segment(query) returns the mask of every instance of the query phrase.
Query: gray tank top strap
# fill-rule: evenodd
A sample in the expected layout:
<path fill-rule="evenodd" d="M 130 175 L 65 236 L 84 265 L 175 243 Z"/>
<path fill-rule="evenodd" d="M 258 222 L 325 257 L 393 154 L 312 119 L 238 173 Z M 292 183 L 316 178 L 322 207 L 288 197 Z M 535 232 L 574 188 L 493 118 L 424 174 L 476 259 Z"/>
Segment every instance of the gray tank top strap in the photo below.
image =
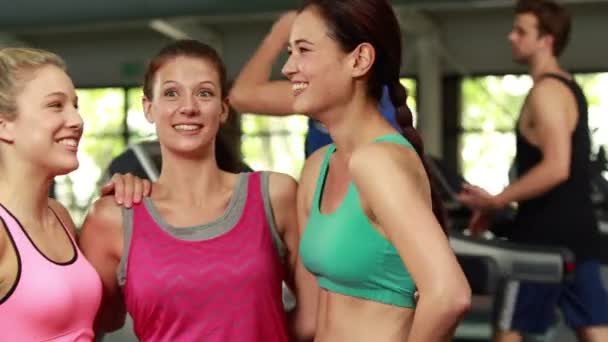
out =
<path fill-rule="evenodd" d="M 286 261 L 286 248 L 281 238 L 277 228 L 273 213 L 269 190 L 269 180 L 270 172 L 261 172 L 261 188 L 264 205 L 264 209 L 266 214 L 267 221 L 269 224 L 273 240 L 274 245 L 277 251 L 282 262 L 285 263 Z"/>
<path fill-rule="evenodd" d="M 223 216 L 213 222 L 196 226 L 184 228 L 176 228 L 171 226 L 164 221 L 150 198 L 145 197 L 143 203 L 146 209 L 159 227 L 161 229 L 178 239 L 196 241 L 212 239 L 225 233 L 235 226 L 242 214 L 248 196 L 247 194 L 249 174 L 241 174 L 227 209 Z M 261 172 L 261 189 L 265 214 L 271 233 L 274 246 L 282 262 L 285 262 L 285 247 L 277 230 L 272 210 L 269 192 L 269 172 Z M 119 286 L 124 287 L 126 281 L 126 277 L 130 247 L 133 231 L 133 209 L 122 208 L 123 224 L 123 252 L 117 270 L 117 279 Z"/>
<path fill-rule="evenodd" d="M 124 287 L 126 280 L 126 270 L 131 240 L 133 228 L 133 210 L 130 208 L 126 208 L 122 207 L 123 229 L 123 249 L 122 253 L 117 270 L 117 279 L 119 287 Z"/>

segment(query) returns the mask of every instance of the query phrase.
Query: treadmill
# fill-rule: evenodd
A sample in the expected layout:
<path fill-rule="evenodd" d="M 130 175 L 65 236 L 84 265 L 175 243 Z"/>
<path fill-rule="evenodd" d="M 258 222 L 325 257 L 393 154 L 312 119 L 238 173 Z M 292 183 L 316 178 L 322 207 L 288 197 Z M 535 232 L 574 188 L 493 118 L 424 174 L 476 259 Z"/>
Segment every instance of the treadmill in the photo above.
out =
<path fill-rule="evenodd" d="M 555 284 L 568 281 L 573 278 L 575 270 L 575 260 L 574 255 L 569 249 L 550 246 L 523 245 L 500 239 L 473 238 L 460 231 L 467 224 L 470 213 L 457 199 L 457 194 L 464 179 L 455 173 L 448 170 L 437 160 L 427 156 L 429 167 L 452 222 L 457 222 L 460 226 L 451 226 L 449 230 L 449 241 L 471 286 L 473 294 L 473 302 L 471 310 L 459 326 L 456 332 L 455 341 L 464 340 L 470 341 L 475 340 L 486 341 L 491 338 L 492 330 L 491 316 L 494 297 L 498 294 L 505 282 L 512 280 Z"/>

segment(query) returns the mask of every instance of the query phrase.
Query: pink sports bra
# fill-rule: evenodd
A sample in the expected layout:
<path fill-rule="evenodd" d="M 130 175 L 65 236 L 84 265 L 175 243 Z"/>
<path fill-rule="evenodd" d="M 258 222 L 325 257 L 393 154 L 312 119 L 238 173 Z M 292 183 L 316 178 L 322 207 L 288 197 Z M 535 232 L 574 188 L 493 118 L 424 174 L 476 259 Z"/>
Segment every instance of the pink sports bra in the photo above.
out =
<path fill-rule="evenodd" d="M 21 224 L 5 207 L 0 204 L 0 218 L 8 234 L 9 243 L 13 246 L 17 254 L 18 265 L 17 278 L 11 289 L 6 295 L 0 298 L 0 341 L 53 341 L 86 342 L 94 340 L 93 322 L 100 304 L 102 287 L 98 274 L 77 248 L 75 241 L 61 220 L 57 217 L 71 240 L 74 257 L 67 262 L 59 263 L 51 260 L 40 251 L 28 235 Z"/>

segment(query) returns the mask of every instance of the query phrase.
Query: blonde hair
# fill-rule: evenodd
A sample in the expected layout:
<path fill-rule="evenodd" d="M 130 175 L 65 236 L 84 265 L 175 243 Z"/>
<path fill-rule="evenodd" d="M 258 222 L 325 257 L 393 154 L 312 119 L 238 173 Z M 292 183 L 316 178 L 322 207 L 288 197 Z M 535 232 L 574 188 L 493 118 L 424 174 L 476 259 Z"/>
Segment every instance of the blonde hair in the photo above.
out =
<path fill-rule="evenodd" d="M 42 67 L 49 65 L 55 66 L 65 71 L 66 65 L 62 58 L 51 52 L 39 49 L 29 48 L 0 48 L 0 115 L 9 120 L 14 119 L 17 114 L 17 109 L 16 98 L 24 85 L 24 81 L 30 73 Z"/>

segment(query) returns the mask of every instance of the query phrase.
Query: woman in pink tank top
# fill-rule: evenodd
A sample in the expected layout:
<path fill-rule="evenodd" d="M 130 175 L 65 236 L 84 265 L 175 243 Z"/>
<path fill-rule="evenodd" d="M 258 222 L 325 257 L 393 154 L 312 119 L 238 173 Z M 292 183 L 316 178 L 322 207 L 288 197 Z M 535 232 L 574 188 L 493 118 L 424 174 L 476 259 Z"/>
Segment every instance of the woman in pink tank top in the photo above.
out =
<path fill-rule="evenodd" d="M 298 236 L 295 209 L 296 183 L 290 176 L 276 173 L 253 173 L 235 174 L 219 169 L 215 155 L 215 144 L 219 127 L 227 120 L 228 110 L 225 66 L 214 49 L 198 41 L 184 40 L 167 45 L 150 62 L 145 76 L 143 106 L 147 121 L 155 123 L 162 154 L 161 172 L 150 197 L 130 210 L 122 210 L 103 198 L 96 202 L 84 224 L 80 240 L 82 249 L 102 278 L 104 291 L 102 304 L 98 316 L 99 330 L 108 332 L 119 328 L 124 324 L 126 311 L 133 317 L 135 333 L 141 341 L 279 342 L 288 340 L 287 321 L 282 302 L 281 284 L 284 280 L 290 285 L 296 263 Z M 279 244 L 286 246 L 285 258 L 281 259 Z"/>
<path fill-rule="evenodd" d="M 60 57 L 47 51 L 25 48 L 1 48 L 0 53 L 0 341 L 47 341 L 84 342 L 94 340 L 93 322 L 100 303 L 102 291 L 99 276 L 77 247 L 74 224 L 63 206 L 47 196 L 54 176 L 66 174 L 78 168 L 77 151 L 83 128 L 83 121 L 78 112 L 76 93 L 72 82 L 66 73 L 66 66 Z M 133 188 L 145 193 L 150 184 L 128 177 L 115 177 L 119 187 L 120 201 L 127 185 L 126 197 L 130 202 L 141 194 L 133 194 Z"/>

